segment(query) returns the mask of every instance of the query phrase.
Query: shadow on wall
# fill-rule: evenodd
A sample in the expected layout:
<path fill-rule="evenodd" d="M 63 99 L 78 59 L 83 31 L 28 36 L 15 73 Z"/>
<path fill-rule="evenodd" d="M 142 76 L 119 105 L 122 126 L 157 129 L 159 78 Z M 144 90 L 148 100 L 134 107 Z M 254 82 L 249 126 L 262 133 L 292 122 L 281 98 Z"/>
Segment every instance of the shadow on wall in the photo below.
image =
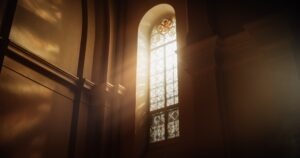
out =
<path fill-rule="evenodd" d="M 41 132 L 41 129 L 45 128 L 45 121 L 49 119 L 49 115 L 52 110 L 51 102 L 48 101 L 52 99 L 52 93 L 39 85 L 35 84 L 29 84 L 26 82 L 18 82 L 19 78 L 5 69 L 1 72 L 0 85 L 0 96 L 1 100 L 0 113 L 0 155 L 4 157 L 9 157 L 13 155 L 17 157 L 23 157 L 24 155 L 36 157 L 41 157 L 42 149 L 46 147 L 48 136 L 47 132 Z"/>
<path fill-rule="evenodd" d="M 60 67 L 64 70 L 76 74 L 79 52 L 81 29 L 81 8 L 79 0 L 73 1 L 71 5 L 67 0 L 20 0 L 18 3 L 10 36 L 10 39 L 17 44 L 54 65 Z M 68 62 L 64 61 L 65 57 L 69 59 Z"/>

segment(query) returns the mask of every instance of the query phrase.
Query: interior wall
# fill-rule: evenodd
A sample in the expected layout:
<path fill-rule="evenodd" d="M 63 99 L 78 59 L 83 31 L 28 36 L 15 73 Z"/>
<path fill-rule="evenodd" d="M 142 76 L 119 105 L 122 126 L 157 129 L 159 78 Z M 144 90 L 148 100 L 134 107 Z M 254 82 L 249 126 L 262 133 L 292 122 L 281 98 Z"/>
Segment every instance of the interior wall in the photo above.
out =
<path fill-rule="evenodd" d="M 52 64 L 72 74 L 76 75 L 79 55 L 79 50 L 81 35 L 81 28 L 82 18 L 80 10 L 81 10 L 81 0 L 72 1 L 66 0 L 53 1 L 49 0 L 37 1 L 19 0 L 15 14 L 13 24 L 10 35 L 10 39 L 19 45 L 37 55 Z"/>
<path fill-rule="evenodd" d="M 299 138 L 296 133 L 300 130 L 297 125 L 296 120 L 300 111 L 296 104 L 300 101 L 297 96 L 299 89 L 299 78 L 297 72 L 297 67 L 294 54 L 295 50 L 292 45 L 292 35 L 291 28 L 287 19 L 286 15 L 268 15 L 248 24 L 244 26 L 245 31 L 237 35 L 226 38 L 224 45 L 224 82 L 226 98 L 226 103 L 228 107 L 231 121 L 232 151 L 234 156 L 239 157 L 248 157 L 262 155 L 267 156 L 288 157 L 299 153 L 295 151 L 299 143 Z M 236 43 L 239 43 L 238 47 Z"/>
<path fill-rule="evenodd" d="M 41 157 L 67 157 L 67 152 L 70 129 L 65 127 L 70 127 L 72 110 L 72 100 L 73 96 L 69 89 L 58 83 L 48 78 L 17 62 L 9 58 L 5 58 L 4 62 L 4 66 L 1 73 L 0 93 L 1 103 L 1 127 L 0 125 L 1 131 L 0 137 L 1 143 L 1 157 L 32 157 L 36 156 Z"/>
<path fill-rule="evenodd" d="M 211 16 L 209 20 L 214 31 L 219 37 L 217 45 L 216 57 L 219 61 L 218 65 L 221 69 L 220 81 L 219 82 L 222 102 L 220 105 L 224 107 L 225 133 L 228 156 L 235 157 L 296 157 L 300 154 L 295 150 L 299 145 L 299 128 L 296 124 L 299 113 L 299 109 L 296 105 L 300 101 L 297 96 L 299 87 L 299 79 L 295 56 L 299 50 L 293 46 L 293 40 L 298 37 L 293 31 L 292 18 L 288 11 L 290 4 L 277 1 L 271 4 L 257 1 L 246 1 L 242 3 L 234 2 L 222 2 L 213 4 L 209 4 L 209 12 Z"/>
<path fill-rule="evenodd" d="M 3 65 L 1 65 L 0 84 L 1 115 L 0 118 L 0 157 L 72 157 L 73 153 L 77 157 L 86 157 L 87 150 L 90 144 L 88 144 L 88 123 L 91 102 L 90 99 L 91 90 L 95 83 L 91 82 L 94 50 L 95 13 L 93 0 L 87 2 L 89 10 L 87 14 L 88 21 L 87 25 L 87 43 L 81 43 L 83 21 L 81 1 L 55 0 L 30 1 L 24 0 L 19 0 L 13 22 L 12 30 L 9 38 L 11 41 L 7 47 L 1 47 L 1 55 L 5 52 Z M 85 60 L 80 62 L 79 56 L 82 45 L 87 45 L 87 49 L 82 52 L 85 56 Z M 82 77 L 77 72 L 80 63 L 84 64 Z M 76 116 L 76 105 L 78 105 L 78 116 Z M 4 1 L 1 1 L 1 8 Z"/>

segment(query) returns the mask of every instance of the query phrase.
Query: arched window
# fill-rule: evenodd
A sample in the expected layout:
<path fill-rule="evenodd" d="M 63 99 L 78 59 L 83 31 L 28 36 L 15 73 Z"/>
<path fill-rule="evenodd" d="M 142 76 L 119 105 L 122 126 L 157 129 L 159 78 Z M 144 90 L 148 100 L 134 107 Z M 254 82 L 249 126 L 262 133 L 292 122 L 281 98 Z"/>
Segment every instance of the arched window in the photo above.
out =
<path fill-rule="evenodd" d="M 179 107 L 178 86 L 177 63 L 177 46 L 176 23 L 175 9 L 170 4 L 158 4 L 147 11 L 140 21 L 138 28 L 137 54 L 136 85 L 136 96 L 135 127 L 135 143 L 139 144 L 139 148 L 146 148 L 146 143 L 151 143 L 160 142 L 179 137 L 180 133 L 179 128 Z"/>
<path fill-rule="evenodd" d="M 179 136 L 179 112 L 178 107 L 179 103 L 178 94 L 178 89 L 177 56 L 176 52 L 177 48 L 176 33 L 176 23 L 174 15 L 173 17 L 166 17 L 160 20 L 158 24 L 153 26 L 151 33 L 150 40 L 150 57 L 149 62 L 150 66 L 149 79 L 149 89 L 150 93 L 149 98 L 149 109 L 151 117 L 150 136 L 150 142 L 152 143 L 169 139 L 174 138 Z"/>

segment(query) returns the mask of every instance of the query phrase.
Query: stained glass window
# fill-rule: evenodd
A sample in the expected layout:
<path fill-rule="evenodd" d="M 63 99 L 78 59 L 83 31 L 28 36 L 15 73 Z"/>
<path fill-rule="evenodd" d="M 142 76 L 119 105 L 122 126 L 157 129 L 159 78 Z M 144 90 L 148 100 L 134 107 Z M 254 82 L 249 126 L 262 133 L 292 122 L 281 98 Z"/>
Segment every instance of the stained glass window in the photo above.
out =
<path fill-rule="evenodd" d="M 150 134 L 151 139 L 150 137 L 150 142 L 155 142 L 163 140 L 165 140 L 165 118 L 164 113 L 158 113 L 160 114 L 153 115 L 152 118 L 151 126 L 150 130 L 151 136 Z"/>
<path fill-rule="evenodd" d="M 179 110 L 177 109 L 175 109 L 168 112 L 168 121 L 167 119 L 168 123 L 167 125 L 168 131 L 168 138 L 174 138 L 179 136 Z"/>
<path fill-rule="evenodd" d="M 172 18 L 167 18 L 163 19 L 158 25 L 154 26 L 151 33 L 150 46 L 150 112 L 152 117 L 152 121 L 150 129 L 150 142 L 156 142 L 177 137 L 179 136 L 179 114 L 178 105 L 179 101 L 178 96 L 178 84 L 177 61 L 177 56 L 176 49 L 177 51 L 176 32 L 176 22 L 174 17 Z"/>

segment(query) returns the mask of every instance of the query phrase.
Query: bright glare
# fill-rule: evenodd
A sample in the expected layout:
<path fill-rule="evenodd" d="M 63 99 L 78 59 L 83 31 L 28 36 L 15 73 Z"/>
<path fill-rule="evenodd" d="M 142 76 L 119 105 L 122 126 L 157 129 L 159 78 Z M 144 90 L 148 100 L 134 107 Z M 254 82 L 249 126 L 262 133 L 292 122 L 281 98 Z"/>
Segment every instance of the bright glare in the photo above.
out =
<path fill-rule="evenodd" d="M 177 48 L 176 35 L 176 29 L 175 25 L 170 26 L 172 27 L 166 28 L 168 31 L 163 33 L 159 32 L 154 26 L 152 33 L 151 38 L 150 65 L 150 111 L 152 111 L 163 108 L 166 106 L 170 106 L 178 103 L 178 86 L 177 63 L 177 56 L 176 52 Z"/>

